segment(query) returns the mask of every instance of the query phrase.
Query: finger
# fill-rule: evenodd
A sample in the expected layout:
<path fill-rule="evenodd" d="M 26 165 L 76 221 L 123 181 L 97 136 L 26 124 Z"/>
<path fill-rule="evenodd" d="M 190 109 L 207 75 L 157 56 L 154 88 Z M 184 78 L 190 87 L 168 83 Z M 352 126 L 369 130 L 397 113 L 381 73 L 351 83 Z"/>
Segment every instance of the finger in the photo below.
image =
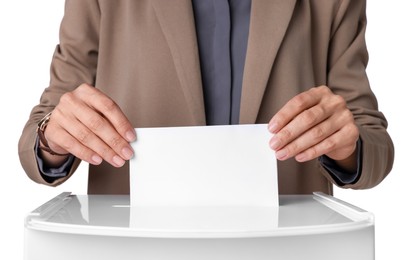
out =
<path fill-rule="evenodd" d="M 101 145 L 106 145 L 124 160 L 129 160 L 133 156 L 133 152 L 131 147 L 127 140 L 124 139 L 114 128 L 112 124 L 99 114 L 94 112 L 88 108 L 84 108 L 88 113 L 81 114 L 78 118 L 79 122 L 87 128 L 78 128 L 79 133 L 76 133 L 76 136 L 78 136 L 83 144 L 88 144 Z M 98 137 L 103 142 L 97 142 L 94 137 Z M 100 155 L 104 155 L 100 153 Z M 105 152 L 105 146 L 104 149 Z"/>
<path fill-rule="evenodd" d="M 119 167 L 123 165 L 125 160 L 129 160 L 133 155 L 132 149 L 128 142 L 121 136 L 105 118 L 88 106 L 83 103 L 81 99 L 77 99 L 74 95 L 67 95 L 61 102 L 64 104 L 69 103 L 71 107 L 76 107 L 75 114 L 67 113 L 61 117 L 60 122 L 63 128 L 67 130 L 71 135 L 84 145 L 97 153 L 112 165 Z M 68 109 L 63 111 L 69 111 Z"/>
<path fill-rule="evenodd" d="M 130 142 L 134 141 L 136 137 L 135 131 L 131 124 L 125 115 L 117 104 L 111 99 L 106 95 L 97 89 L 93 87 L 87 85 L 83 86 L 83 85 L 76 90 L 78 95 L 84 97 L 88 97 L 85 100 L 89 106 L 93 108 L 103 115 L 103 117 L 107 119 L 118 133 L 126 140 Z"/>
<path fill-rule="evenodd" d="M 329 118 L 331 114 L 331 110 L 325 108 L 317 105 L 306 110 L 302 112 L 298 115 L 286 125 L 278 132 L 274 135 L 270 141 L 270 145 L 273 150 L 278 150 L 287 145 L 305 132 L 314 127 L 321 122 Z"/>
<path fill-rule="evenodd" d="M 108 144 L 99 136 L 95 132 L 91 130 L 81 122 L 76 119 L 72 119 L 66 125 L 63 121 L 62 125 L 65 129 L 75 140 L 79 144 L 94 152 L 96 154 L 115 167 L 120 167 L 124 165 L 125 161 L 132 157 L 132 151 L 125 155 L 119 155 L 115 149 L 114 149 Z M 123 141 L 125 146 L 129 146 L 127 142 Z M 123 140 L 120 135 L 117 134 L 117 137 Z M 121 146 L 118 144 L 117 148 Z"/>
<path fill-rule="evenodd" d="M 59 106 L 56 107 L 59 124 L 82 144 L 94 151 L 115 167 L 119 167 L 123 165 L 125 160 L 130 159 L 133 155 L 132 149 L 128 142 L 124 139 L 119 134 L 107 120 L 83 101 L 84 98 L 73 93 L 67 93 L 61 98 Z"/>
<path fill-rule="evenodd" d="M 342 126 L 333 120 L 328 120 L 321 123 L 310 129 L 288 144 L 280 149 L 276 153 L 277 159 L 281 160 L 285 160 L 289 158 L 293 157 L 302 152 L 312 147 L 321 142 L 340 129 Z"/>
<path fill-rule="evenodd" d="M 276 133 L 280 130 L 286 125 L 294 118 L 303 111 L 319 103 L 321 96 L 316 94 L 315 88 L 305 91 L 297 95 L 290 100 L 273 116 L 268 125 L 269 129 L 272 133 Z"/>
<path fill-rule="evenodd" d="M 108 145 L 115 147 L 120 141 L 124 146 L 124 143 L 118 135 L 127 141 L 133 141 L 135 138 L 135 132 L 130 123 L 116 103 L 99 90 L 86 84 L 83 84 L 72 93 L 68 93 L 62 97 L 61 103 L 67 103 L 67 106 L 76 108 L 74 113 L 77 118 L 92 131 L 96 133 L 99 136 L 106 135 L 102 139 L 106 141 Z M 120 154 L 119 150 L 116 151 Z"/>
<path fill-rule="evenodd" d="M 47 131 L 48 135 L 48 140 L 50 147 L 53 151 L 60 151 L 62 150 L 71 154 L 78 158 L 87 162 L 94 165 L 98 165 L 102 163 L 102 158 L 92 150 L 87 147 L 83 145 L 75 138 L 69 134 L 66 130 L 55 124 L 49 124 L 48 127 L 50 131 Z M 58 140 L 58 143 L 57 143 L 52 140 Z"/>
<path fill-rule="evenodd" d="M 334 133 L 327 138 L 323 140 L 315 145 L 296 155 L 295 158 L 297 161 L 302 162 L 314 159 L 325 154 L 333 153 L 335 156 L 329 157 L 335 160 L 343 160 L 349 156 L 355 151 L 357 139 L 355 134 L 351 134 L 354 130 L 355 126 L 347 126 Z"/>

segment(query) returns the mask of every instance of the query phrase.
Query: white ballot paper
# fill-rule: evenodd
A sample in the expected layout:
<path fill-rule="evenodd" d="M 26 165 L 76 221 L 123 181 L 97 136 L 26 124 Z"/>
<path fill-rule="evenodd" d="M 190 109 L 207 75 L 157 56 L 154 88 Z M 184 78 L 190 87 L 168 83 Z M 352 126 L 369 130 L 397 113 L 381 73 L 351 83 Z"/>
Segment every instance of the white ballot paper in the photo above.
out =
<path fill-rule="evenodd" d="M 130 161 L 130 201 L 131 207 L 145 207 L 149 206 L 158 207 L 200 207 L 204 206 L 217 207 L 223 206 L 242 207 L 278 207 L 277 167 L 274 151 L 269 148 L 269 141 L 272 135 L 268 130 L 266 124 L 258 124 L 254 125 L 243 125 L 184 127 L 136 128 L 137 140 L 131 144 L 136 154 Z"/>

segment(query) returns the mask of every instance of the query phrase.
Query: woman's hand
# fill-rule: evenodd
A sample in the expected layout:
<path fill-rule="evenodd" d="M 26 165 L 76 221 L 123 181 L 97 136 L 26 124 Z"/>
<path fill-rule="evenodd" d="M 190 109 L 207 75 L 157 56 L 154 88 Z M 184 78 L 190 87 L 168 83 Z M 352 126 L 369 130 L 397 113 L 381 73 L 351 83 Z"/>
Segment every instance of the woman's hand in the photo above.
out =
<path fill-rule="evenodd" d="M 61 98 L 59 103 L 52 112 L 49 122 L 45 130 L 44 134 L 49 146 L 54 152 L 62 154 L 69 153 L 83 160 L 95 165 L 100 164 L 103 159 L 115 167 L 120 167 L 133 156 L 133 151 L 129 143 L 135 139 L 136 135 L 133 127 L 116 103 L 102 92 L 95 88 L 87 84 L 83 84 L 71 92 L 65 93 Z M 56 165 L 61 160 L 61 156 L 56 156 L 43 152 L 45 161 L 50 165 Z"/>
<path fill-rule="evenodd" d="M 304 162 L 325 155 L 336 161 L 342 167 L 348 170 L 356 170 L 356 144 L 359 137 L 359 132 L 352 115 L 351 111 L 347 108 L 345 100 L 341 96 L 333 94 L 327 86 L 320 86 L 309 90 L 294 97 L 271 119 L 268 126 L 270 132 L 275 133 L 270 142 L 271 148 L 276 151 L 276 156 L 278 160 L 284 160 L 293 157 L 300 162 Z"/>

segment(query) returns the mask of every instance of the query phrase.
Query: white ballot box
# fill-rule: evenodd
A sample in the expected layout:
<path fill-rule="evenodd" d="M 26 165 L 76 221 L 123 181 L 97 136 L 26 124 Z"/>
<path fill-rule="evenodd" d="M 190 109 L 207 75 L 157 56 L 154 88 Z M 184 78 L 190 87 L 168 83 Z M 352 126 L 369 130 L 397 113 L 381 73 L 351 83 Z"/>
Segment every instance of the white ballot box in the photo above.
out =
<path fill-rule="evenodd" d="M 28 214 L 25 219 L 25 259 L 59 260 L 70 259 L 102 259 L 187 260 L 220 260 L 315 259 L 333 259 L 366 260 L 375 258 L 374 219 L 372 214 L 333 197 L 319 193 L 308 195 L 279 195 L 279 207 L 260 206 L 250 207 L 237 206 L 229 207 L 218 206 L 214 207 L 172 207 L 152 206 L 130 207 L 130 197 L 121 195 L 75 195 L 68 193 L 62 193 Z"/>

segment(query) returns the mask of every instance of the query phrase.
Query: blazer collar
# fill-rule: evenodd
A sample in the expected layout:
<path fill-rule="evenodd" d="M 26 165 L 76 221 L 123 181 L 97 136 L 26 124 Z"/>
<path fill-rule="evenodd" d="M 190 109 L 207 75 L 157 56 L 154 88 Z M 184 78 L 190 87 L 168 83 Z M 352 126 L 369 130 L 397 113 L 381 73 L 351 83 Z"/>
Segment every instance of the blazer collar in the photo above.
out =
<path fill-rule="evenodd" d="M 275 58 L 289 24 L 297 0 L 252 0 L 250 27 L 243 81 L 240 114 L 240 124 L 255 123 Z M 196 34 L 195 23 L 191 0 L 166 1 L 162 0 L 153 0 L 152 2 L 172 54 L 175 66 L 182 85 L 183 92 L 189 105 L 195 124 L 200 125 L 205 125 L 205 114 L 199 57 Z"/>
<path fill-rule="evenodd" d="M 272 0 L 268 1 L 262 0 L 253 0 L 252 5 L 249 34 L 242 89 L 240 116 L 240 123 L 244 124 L 256 122 L 259 110 L 276 55 L 282 42 L 284 36 L 289 24 L 295 6 L 296 0 Z"/>
<path fill-rule="evenodd" d="M 205 125 L 206 122 L 201 75 L 198 48 L 197 43 L 195 23 L 191 0 L 166 1 L 164 0 L 153 0 L 152 3 L 165 36 L 171 51 L 177 73 L 181 83 L 182 89 L 192 114 L 194 125 Z"/>

